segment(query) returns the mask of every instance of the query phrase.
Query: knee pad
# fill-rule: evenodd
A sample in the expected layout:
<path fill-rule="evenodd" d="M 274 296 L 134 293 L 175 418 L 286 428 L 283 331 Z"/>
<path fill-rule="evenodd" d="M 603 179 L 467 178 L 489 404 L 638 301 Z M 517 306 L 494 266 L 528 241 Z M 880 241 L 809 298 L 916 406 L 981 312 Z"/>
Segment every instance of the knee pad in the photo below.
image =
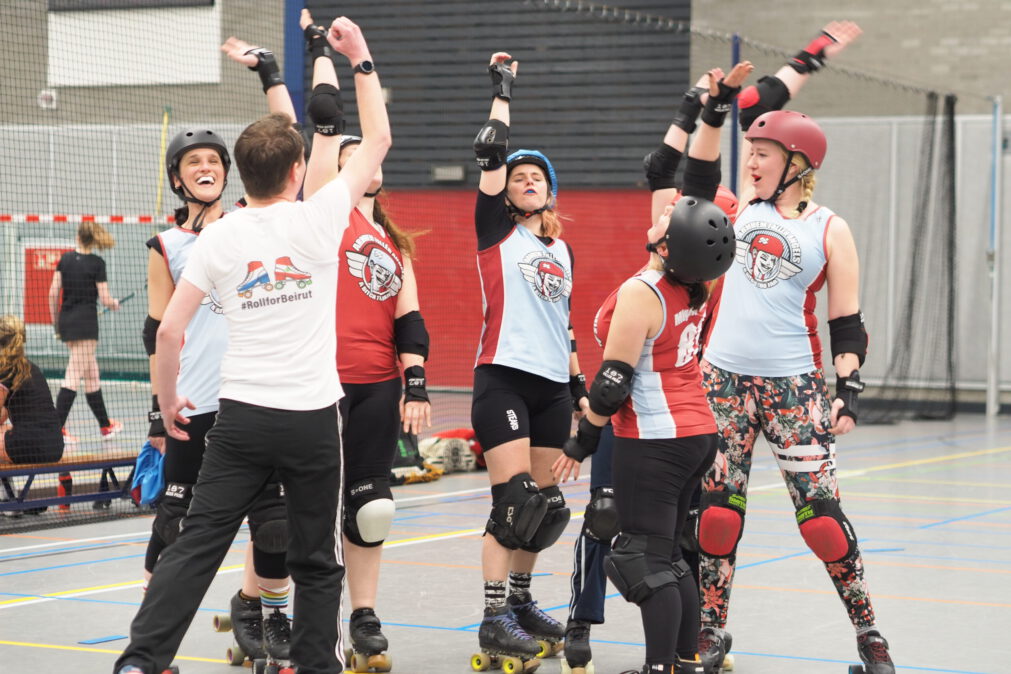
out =
<path fill-rule="evenodd" d="M 193 485 L 189 484 L 171 482 L 166 485 L 166 489 L 157 506 L 153 527 L 164 542 L 165 546 L 171 545 L 177 538 L 182 528 L 182 521 L 186 514 L 192 499 Z"/>
<path fill-rule="evenodd" d="M 592 491 L 590 501 L 584 513 L 584 523 L 582 533 L 599 542 L 609 542 L 619 533 L 620 528 L 616 503 L 614 496 L 614 489 L 610 487 L 601 487 Z"/>
<path fill-rule="evenodd" d="M 632 534 L 620 533 L 613 548 L 604 559 L 604 569 L 606 574 L 625 599 L 638 605 L 664 587 L 678 584 L 679 578 L 689 572 L 687 564 L 681 559 L 677 564 L 670 563 L 674 544 L 671 539 L 641 534 Z"/>
<path fill-rule="evenodd" d="M 350 542 L 362 547 L 375 547 L 381 545 L 389 533 L 396 509 L 388 477 L 369 477 L 354 482 L 347 488 L 344 518 L 344 533 Z"/>
<path fill-rule="evenodd" d="M 553 545 L 563 533 L 571 518 L 571 510 L 566 507 L 564 498 L 558 486 L 551 486 L 540 491 L 547 501 L 547 509 L 541 523 L 528 543 L 522 546 L 523 551 L 539 552 Z"/>
<path fill-rule="evenodd" d="M 512 477 L 507 483 L 492 485 L 492 509 L 486 528 L 486 533 L 490 533 L 503 547 L 512 550 L 518 549 L 531 540 L 540 526 L 548 507 L 547 499 L 539 489 L 529 473 L 522 473 Z"/>
<path fill-rule="evenodd" d="M 287 513 L 285 503 L 283 487 L 280 483 L 268 483 L 248 514 L 248 523 L 252 542 L 256 548 L 266 553 L 275 554 L 283 553 L 287 550 L 288 540 Z"/>
<path fill-rule="evenodd" d="M 800 532 L 806 543 L 819 559 L 827 563 L 841 562 L 851 556 L 857 550 L 857 539 L 851 524 L 842 512 L 838 501 L 834 499 L 818 499 L 808 503 L 797 510 L 796 517 Z"/>
<path fill-rule="evenodd" d="M 700 552 L 709 556 L 719 558 L 728 558 L 734 555 L 739 541 L 742 535 L 746 506 L 746 497 L 741 494 L 734 494 L 724 491 L 703 493 L 700 503 L 698 534 L 698 544 Z"/>

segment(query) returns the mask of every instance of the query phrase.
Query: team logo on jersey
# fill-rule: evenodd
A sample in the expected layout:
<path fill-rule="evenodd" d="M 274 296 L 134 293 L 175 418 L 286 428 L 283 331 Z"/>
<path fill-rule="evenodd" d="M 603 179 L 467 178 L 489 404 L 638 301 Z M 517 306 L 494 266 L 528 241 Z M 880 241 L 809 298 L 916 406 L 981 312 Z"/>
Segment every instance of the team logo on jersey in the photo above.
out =
<path fill-rule="evenodd" d="M 210 292 L 205 296 L 201 302 L 201 305 L 206 306 L 215 314 L 223 314 L 223 306 L 217 294 L 215 289 L 212 288 Z"/>
<path fill-rule="evenodd" d="M 397 257 L 386 243 L 369 234 L 363 234 L 356 239 L 351 250 L 344 251 L 351 275 L 359 279 L 359 287 L 370 299 L 384 301 L 398 294 L 402 286 L 402 267 Z"/>
<path fill-rule="evenodd" d="M 776 285 L 781 280 L 787 280 L 801 271 L 800 262 L 801 253 L 799 244 L 794 235 L 778 223 L 753 223 L 754 227 L 745 229 L 737 237 L 735 261 L 742 265 L 745 276 L 758 287 L 765 289 Z"/>
<path fill-rule="evenodd" d="M 557 260 L 548 253 L 541 251 L 531 251 L 518 266 L 525 279 L 529 282 L 540 299 L 552 302 L 556 302 L 571 294 L 572 286 L 571 276 Z"/>

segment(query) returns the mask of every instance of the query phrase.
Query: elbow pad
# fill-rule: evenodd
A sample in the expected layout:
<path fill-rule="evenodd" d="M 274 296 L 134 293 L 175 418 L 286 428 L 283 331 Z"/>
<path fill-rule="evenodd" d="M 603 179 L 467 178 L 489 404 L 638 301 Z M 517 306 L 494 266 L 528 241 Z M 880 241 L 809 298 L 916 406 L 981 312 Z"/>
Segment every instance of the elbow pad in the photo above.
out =
<path fill-rule="evenodd" d="M 686 163 L 683 180 L 684 184 L 682 190 L 683 195 L 696 197 L 711 201 L 715 200 L 721 178 L 720 158 L 710 161 L 689 157 Z"/>
<path fill-rule="evenodd" d="M 308 112 L 315 125 L 315 132 L 325 136 L 331 136 L 343 134 L 345 127 L 345 122 L 343 114 L 343 104 L 340 92 L 337 88 L 329 84 L 318 84 L 313 90 L 308 106 Z"/>
<path fill-rule="evenodd" d="M 398 353 L 411 353 L 422 356 L 426 361 L 428 358 L 430 341 L 428 333 L 422 316 L 419 311 L 412 311 L 394 320 L 394 340 Z"/>
<path fill-rule="evenodd" d="M 613 360 L 608 360 L 603 362 L 592 384 L 589 395 L 589 402 L 591 410 L 596 414 L 609 417 L 618 411 L 631 392 L 631 385 L 634 368 L 625 362 Z"/>
<path fill-rule="evenodd" d="M 156 337 L 158 329 L 160 325 L 160 321 L 154 319 L 150 315 L 146 316 L 142 332 L 142 337 L 146 352 L 148 356 L 154 355 L 156 351 Z"/>
<path fill-rule="evenodd" d="M 644 157 L 643 164 L 650 191 L 654 191 L 676 187 L 676 175 L 683 153 L 665 143 L 661 143 L 658 148 Z"/>
<path fill-rule="evenodd" d="M 833 360 L 838 356 L 845 353 L 856 354 L 862 367 L 866 356 L 868 343 L 868 336 L 864 325 L 862 311 L 855 314 L 841 317 L 829 321 L 831 351 Z"/>
<path fill-rule="evenodd" d="M 483 171 L 495 170 L 505 165 L 508 149 L 509 127 L 499 120 L 491 119 L 481 128 L 474 141 L 474 149 L 478 166 Z"/>
<path fill-rule="evenodd" d="M 742 130 L 746 132 L 757 118 L 767 112 L 782 109 L 790 99 L 790 92 L 786 85 L 778 78 L 774 76 L 766 76 L 759 79 L 757 84 L 745 88 L 738 97 L 740 126 Z"/>

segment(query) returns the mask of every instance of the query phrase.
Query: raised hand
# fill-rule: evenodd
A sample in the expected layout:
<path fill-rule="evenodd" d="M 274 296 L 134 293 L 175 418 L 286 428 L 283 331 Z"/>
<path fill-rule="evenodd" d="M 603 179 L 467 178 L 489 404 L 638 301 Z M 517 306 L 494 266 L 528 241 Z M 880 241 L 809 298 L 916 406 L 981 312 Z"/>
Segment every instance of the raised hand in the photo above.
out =
<path fill-rule="evenodd" d="M 335 18 L 331 25 L 327 35 L 328 42 L 333 50 L 344 55 L 354 64 L 364 60 L 370 60 L 370 54 L 367 44 L 359 26 L 346 17 Z"/>
<path fill-rule="evenodd" d="M 255 68 L 258 64 L 258 58 L 251 51 L 257 49 L 257 47 L 231 35 L 220 47 L 220 50 L 233 60 L 249 68 Z"/>
<path fill-rule="evenodd" d="M 862 30 L 855 22 L 849 21 L 832 21 L 823 28 L 823 31 L 834 39 L 834 43 L 827 45 L 824 49 L 825 58 L 832 58 L 851 44 L 862 34 Z"/>

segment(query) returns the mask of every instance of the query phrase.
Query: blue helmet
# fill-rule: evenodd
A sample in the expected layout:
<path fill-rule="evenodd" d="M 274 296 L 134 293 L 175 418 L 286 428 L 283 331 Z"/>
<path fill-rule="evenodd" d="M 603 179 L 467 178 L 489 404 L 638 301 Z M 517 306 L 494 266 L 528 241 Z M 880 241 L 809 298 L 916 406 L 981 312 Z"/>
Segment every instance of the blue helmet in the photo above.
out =
<path fill-rule="evenodd" d="M 516 165 L 523 164 L 532 164 L 541 168 L 545 173 L 550 183 L 552 202 L 557 200 L 558 183 L 556 173 L 552 164 L 548 158 L 542 153 L 535 150 L 519 149 L 509 155 L 506 161 L 508 175 Z"/>

